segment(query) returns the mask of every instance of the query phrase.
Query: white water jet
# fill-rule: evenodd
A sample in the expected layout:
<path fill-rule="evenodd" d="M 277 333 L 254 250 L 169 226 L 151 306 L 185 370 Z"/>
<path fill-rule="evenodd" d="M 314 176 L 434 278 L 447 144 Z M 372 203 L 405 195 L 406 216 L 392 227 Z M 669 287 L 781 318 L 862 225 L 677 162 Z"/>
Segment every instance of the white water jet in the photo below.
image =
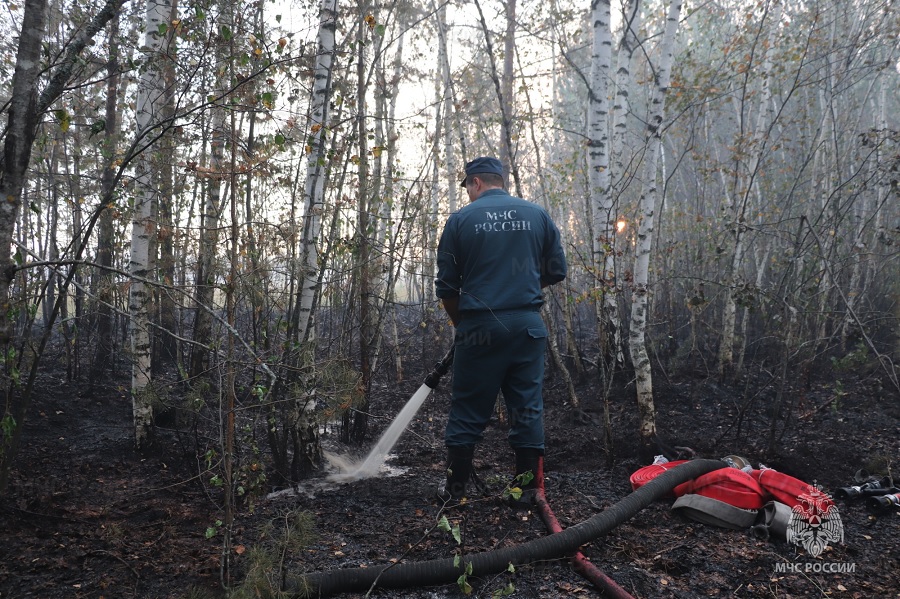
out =
<path fill-rule="evenodd" d="M 354 463 L 344 458 L 328 460 L 342 471 L 328 476 L 329 481 L 342 483 L 365 479 L 377 475 L 388 454 L 394 446 L 403 432 L 433 389 L 424 383 L 413 395 L 383 434 L 366 458 L 360 462 Z"/>

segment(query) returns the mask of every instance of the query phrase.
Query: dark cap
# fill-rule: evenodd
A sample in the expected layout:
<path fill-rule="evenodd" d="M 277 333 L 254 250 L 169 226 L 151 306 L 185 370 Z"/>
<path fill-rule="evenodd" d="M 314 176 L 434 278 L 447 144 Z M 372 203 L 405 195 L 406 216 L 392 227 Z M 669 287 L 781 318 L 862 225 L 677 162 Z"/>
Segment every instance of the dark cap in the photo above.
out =
<path fill-rule="evenodd" d="M 465 176 L 460 183 L 464 188 L 468 176 L 479 174 L 495 174 L 503 177 L 503 168 L 501 163 L 498 159 L 491 157 L 479 157 L 466 164 L 465 169 Z"/>

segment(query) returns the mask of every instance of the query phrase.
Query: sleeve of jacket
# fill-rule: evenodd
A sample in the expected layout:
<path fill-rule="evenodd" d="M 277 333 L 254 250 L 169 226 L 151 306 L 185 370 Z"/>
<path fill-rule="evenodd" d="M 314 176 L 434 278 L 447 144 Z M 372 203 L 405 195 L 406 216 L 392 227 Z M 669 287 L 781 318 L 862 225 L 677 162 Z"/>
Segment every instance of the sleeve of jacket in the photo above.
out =
<path fill-rule="evenodd" d="M 437 277 L 435 281 L 435 290 L 437 297 L 442 299 L 459 296 L 462 280 L 461 264 L 458 258 L 458 246 L 457 221 L 453 213 L 446 223 L 440 238 L 437 250 Z"/>
<path fill-rule="evenodd" d="M 541 263 L 541 285 L 547 285 L 554 284 L 564 280 L 567 274 L 567 264 L 564 250 L 562 246 L 560 233 L 557 227 L 548 214 L 546 220 L 547 224 L 542 258 Z"/>

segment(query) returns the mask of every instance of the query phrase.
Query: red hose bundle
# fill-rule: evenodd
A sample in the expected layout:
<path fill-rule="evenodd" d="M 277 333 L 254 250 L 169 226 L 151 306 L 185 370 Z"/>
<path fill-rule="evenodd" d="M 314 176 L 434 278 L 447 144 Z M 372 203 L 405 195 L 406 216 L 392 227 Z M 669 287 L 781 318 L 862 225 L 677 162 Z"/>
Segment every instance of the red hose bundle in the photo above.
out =
<path fill-rule="evenodd" d="M 630 478 L 632 489 L 636 490 L 664 472 L 689 460 L 677 460 L 660 464 L 652 464 L 641 468 L 633 473 Z"/>
<path fill-rule="evenodd" d="M 673 492 L 679 497 L 686 494 L 695 494 L 722 501 L 738 508 L 752 510 L 762 508 L 765 503 L 766 493 L 755 478 L 744 471 L 729 467 L 703 475 L 676 487 Z"/>
<path fill-rule="evenodd" d="M 777 471 L 772 469 L 764 469 L 762 470 L 753 470 L 751 474 L 758 482 L 762 489 L 773 497 L 777 501 L 785 504 L 792 508 L 800 503 L 799 497 L 808 493 L 811 486 L 807 483 L 789 475 Z"/>

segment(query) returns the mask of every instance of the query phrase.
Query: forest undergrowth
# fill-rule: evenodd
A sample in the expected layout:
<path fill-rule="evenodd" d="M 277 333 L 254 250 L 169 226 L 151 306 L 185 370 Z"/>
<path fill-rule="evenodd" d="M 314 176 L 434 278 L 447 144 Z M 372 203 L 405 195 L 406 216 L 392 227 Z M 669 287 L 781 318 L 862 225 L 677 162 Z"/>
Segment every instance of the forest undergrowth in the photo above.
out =
<path fill-rule="evenodd" d="M 476 456 L 476 471 L 493 495 L 474 499 L 466 509 L 442 512 L 431 496 L 444 468 L 442 438 L 449 399 L 447 380 L 427 401 L 390 457 L 391 475 L 339 486 L 326 483 L 324 473 L 292 490 L 275 488 L 264 478 L 265 457 L 244 464 L 241 496 L 225 569 L 223 563 L 222 496 L 213 473 L 216 459 L 204 448 L 215 431 L 203 418 L 158 430 L 155 447 L 140 454 L 134 450 L 125 370 L 94 387 L 65 381 L 65 371 L 43 373 L 9 492 L 0 505 L 0 597 L 134 597 L 207 598 L 272 596 L 273 585 L 306 572 L 453 557 L 513 545 L 550 534 L 535 513 L 511 511 L 500 497 L 513 461 L 502 419 L 494 419 Z M 900 512 L 873 513 L 857 502 L 838 502 L 845 538 L 814 559 L 797 546 L 689 521 L 671 511 L 671 498 L 656 502 L 628 522 L 582 549 L 587 557 L 634 597 L 891 597 L 900 587 Z M 900 445 L 900 403 L 871 364 L 849 369 L 834 361 L 804 377 L 793 376 L 786 391 L 787 420 L 777 430 L 778 452 L 768 455 L 771 410 L 778 390 L 761 374 L 730 385 L 705 377 L 659 373 L 658 422 L 661 435 L 672 445 L 692 448 L 700 457 L 745 456 L 830 491 L 850 484 L 857 469 L 896 474 Z M 614 455 L 606 453 L 598 392 L 592 380 L 580 381 L 581 412 L 566 404 L 564 388 L 551 371 L 546 391 L 547 496 L 563 527 L 572 526 L 615 504 L 630 493 L 629 475 L 639 467 L 633 388 L 618 386 L 610 399 Z M 373 589 L 372 597 L 485 597 L 589 597 L 601 595 L 563 559 L 519 566 L 494 577 L 473 572 L 455 585 L 400 590 Z M 324 428 L 323 447 L 362 456 L 420 382 L 412 378 L 399 384 L 376 384 L 372 399 L 372 429 L 365 448 L 343 447 L 336 428 Z M 408 370 L 424 374 L 429 365 L 411 362 Z M 786 573 L 780 564 L 800 564 Z"/>

